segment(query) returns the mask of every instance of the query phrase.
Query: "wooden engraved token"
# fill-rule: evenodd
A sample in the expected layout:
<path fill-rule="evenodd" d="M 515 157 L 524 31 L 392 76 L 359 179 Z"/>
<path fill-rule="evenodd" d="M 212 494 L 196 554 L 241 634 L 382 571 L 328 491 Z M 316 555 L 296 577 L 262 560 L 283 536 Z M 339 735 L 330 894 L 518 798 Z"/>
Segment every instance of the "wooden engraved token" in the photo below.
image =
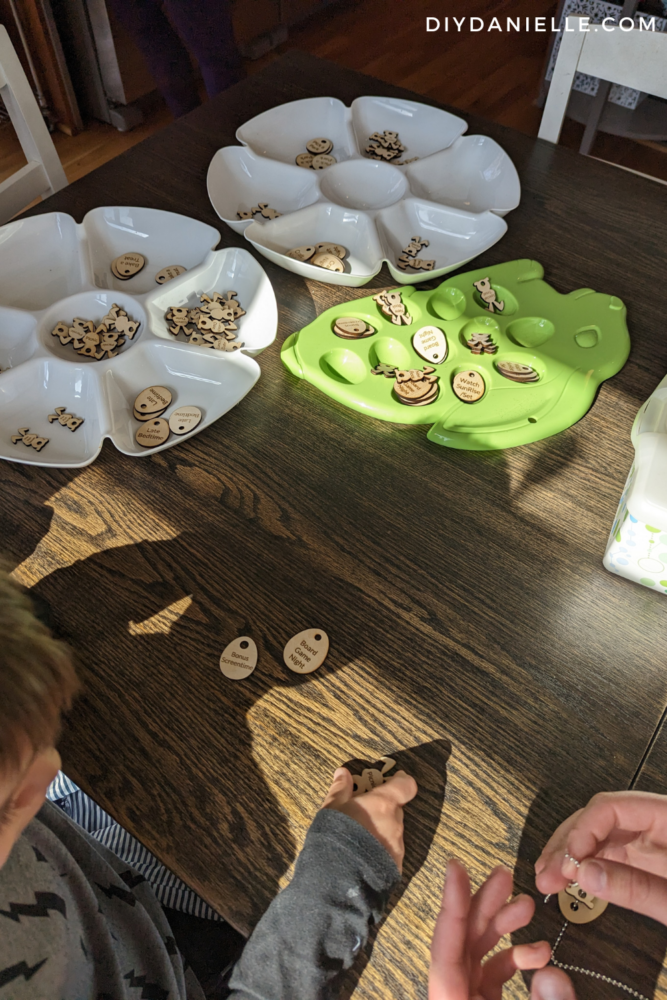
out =
<path fill-rule="evenodd" d="M 197 427 L 202 419 L 202 414 L 200 409 L 195 406 L 183 406 L 173 411 L 169 418 L 169 426 L 172 432 L 178 435 L 185 434 Z"/>
<path fill-rule="evenodd" d="M 172 398 L 171 392 L 166 388 L 162 386 L 152 386 L 142 391 L 136 398 L 134 402 L 134 409 L 137 413 L 146 414 L 154 414 L 158 412 L 162 412 L 171 404 Z"/>
<path fill-rule="evenodd" d="M 306 261 L 313 257 L 315 253 L 315 246 L 302 246 L 293 249 L 286 253 L 285 256 L 301 261 Z"/>
<path fill-rule="evenodd" d="M 254 670 L 257 663 L 258 655 L 256 644 L 250 637 L 242 636 L 229 643 L 220 656 L 220 669 L 225 677 L 235 680 L 242 680 L 247 678 Z"/>
<path fill-rule="evenodd" d="M 146 414 L 139 413 L 136 409 L 133 409 L 133 416 L 137 421 L 144 422 L 154 419 L 163 415 L 165 409 L 157 411 L 152 413 Z"/>
<path fill-rule="evenodd" d="M 533 382 L 539 380 L 539 375 L 535 369 L 528 365 L 520 363 L 499 361 L 496 366 L 499 373 L 508 379 L 517 382 Z"/>
<path fill-rule="evenodd" d="M 412 338 L 413 348 L 418 355 L 431 363 L 440 364 L 444 362 L 447 356 L 448 348 L 446 337 L 444 333 L 441 329 L 434 326 L 426 326 L 419 329 Z"/>
<path fill-rule="evenodd" d="M 308 629 L 300 632 L 288 641 L 284 649 L 284 661 L 287 667 L 295 673 L 304 674 L 310 673 L 317 669 L 323 662 L 327 655 L 329 647 L 329 640 L 327 634 L 322 629 Z"/>
<path fill-rule="evenodd" d="M 169 281 L 183 273 L 188 269 L 181 265 L 171 265 L 161 269 L 155 276 L 156 283 L 163 284 Z"/>
<path fill-rule="evenodd" d="M 588 923 L 596 919 L 605 911 L 608 905 L 607 901 L 602 900 L 587 893 L 579 887 L 578 883 L 572 882 L 557 894 L 560 909 L 565 919 L 573 923 L 580 924 Z"/>
<path fill-rule="evenodd" d="M 313 165 L 314 156 L 310 153 L 302 153 L 296 156 L 295 162 L 297 166 L 304 168 L 309 168 Z"/>
<path fill-rule="evenodd" d="M 144 447 L 153 447 L 161 445 L 168 439 L 170 431 L 168 422 L 163 418 L 154 418 L 138 429 L 135 436 L 137 443 Z"/>
<path fill-rule="evenodd" d="M 453 379 L 453 391 L 460 400 L 469 403 L 475 402 L 482 398 L 485 392 L 485 383 L 481 374 L 475 371 L 459 372 Z"/>
<path fill-rule="evenodd" d="M 345 247 L 333 243 L 323 242 L 315 245 L 315 250 L 318 254 L 324 252 L 333 254 L 343 260 L 348 253 Z"/>
<path fill-rule="evenodd" d="M 316 170 L 320 170 L 328 167 L 336 163 L 336 158 L 329 154 L 321 154 L 314 157 L 311 164 L 311 167 Z"/>
<path fill-rule="evenodd" d="M 338 272 L 344 272 L 344 265 L 341 259 L 336 255 L 325 253 L 318 253 L 311 259 L 310 263 L 328 270 Z"/>
<path fill-rule="evenodd" d="M 333 148 L 333 142 L 326 138 L 315 138 L 306 143 L 306 148 L 308 152 L 314 155 L 330 153 Z"/>
<path fill-rule="evenodd" d="M 142 270 L 146 262 L 144 257 L 138 253 L 124 253 L 111 262 L 111 269 L 115 276 L 122 280 L 130 279 Z"/>
<path fill-rule="evenodd" d="M 357 337 L 362 337 L 365 333 L 367 325 L 364 320 L 351 317 L 340 317 L 335 321 L 334 332 Z"/>

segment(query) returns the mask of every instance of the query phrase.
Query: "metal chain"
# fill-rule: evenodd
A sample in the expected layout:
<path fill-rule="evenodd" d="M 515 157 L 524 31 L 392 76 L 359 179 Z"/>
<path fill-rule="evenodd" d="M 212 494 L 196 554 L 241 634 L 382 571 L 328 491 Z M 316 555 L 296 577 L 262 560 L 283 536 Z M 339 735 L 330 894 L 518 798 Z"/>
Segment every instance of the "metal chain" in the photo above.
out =
<path fill-rule="evenodd" d="M 569 921 L 566 920 L 563 925 L 554 945 L 551 954 L 551 961 L 553 965 L 565 971 L 574 972 L 588 976 L 592 978 L 600 980 L 617 988 L 636 998 L 636 1000 L 650 1000 L 647 997 L 623 983 L 603 974 L 576 966 L 561 962 L 555 958 L 555 954 L 569 925 Z M 546 897 L 545 901 L 550 897 Z"/>

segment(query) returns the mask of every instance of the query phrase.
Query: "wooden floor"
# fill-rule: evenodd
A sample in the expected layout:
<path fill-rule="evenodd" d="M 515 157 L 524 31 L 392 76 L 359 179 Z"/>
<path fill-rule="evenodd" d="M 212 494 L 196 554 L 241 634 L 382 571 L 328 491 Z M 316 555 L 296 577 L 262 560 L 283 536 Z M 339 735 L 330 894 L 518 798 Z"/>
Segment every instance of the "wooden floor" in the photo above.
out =
<path fill-rule="evenodd" d="M 386 24 L 386 0 L 344 0 L 292 32 L 287 43 L 257 61 L 247 63 L 248 74 L 254 74 L 289 48 L 297 48 L 472 113 L 536 136 L 542 112 L 536 102 L 550 35 L 527 31 L 507 33 L 425 32 L 425 17 L 434 13 L 431 0 L 417 0 L 394 6 L 390 31 Z M 125 134 L 102 122 L 90 122 L 84 131 L 73 138 L 57 131 L 53 138 L 70 183 L 151 135 L 173 119 L 162 102 L 148 114 L 145 123 Z M 667 181 L 667 144 L 663 150 L 600 133 L 592 154 Z M 487 24 L 493 18 L 552 16 L 557 5 L 546 0 L 470 0 L 465 6 L 465 16 L 482 16 Z M 0 182 L 26 162 L 11 126 L 0 128 Z M 584 127 L 567 120 L 561 142 L 577 150 Z"/>

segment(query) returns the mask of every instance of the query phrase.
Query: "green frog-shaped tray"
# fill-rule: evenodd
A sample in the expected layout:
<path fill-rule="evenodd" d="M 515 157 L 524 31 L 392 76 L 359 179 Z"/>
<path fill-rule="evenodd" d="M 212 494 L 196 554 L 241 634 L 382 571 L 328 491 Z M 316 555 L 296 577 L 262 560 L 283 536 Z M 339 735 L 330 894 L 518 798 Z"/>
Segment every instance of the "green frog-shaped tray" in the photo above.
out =
<path fill-rule="evenodd" d="M 599 384 L 620 371 L 631 350 L 624 304 L 619 298 L 584 288 L 562 295 L 543 280 L 543 267 L 536 261 L 522 259 L 456 275 L 430 291 L 416 291 L 412 285 L 334 306 L 284 342 L 281 360 L 294 375 L 307 380 L 338 401 L 366 415 L 403 424 L 432 423 L 428 438 L 439 444 L 460 449 L 491 450 L 521 445 L 556 434 L 579 420 L 592 405 Z"/>

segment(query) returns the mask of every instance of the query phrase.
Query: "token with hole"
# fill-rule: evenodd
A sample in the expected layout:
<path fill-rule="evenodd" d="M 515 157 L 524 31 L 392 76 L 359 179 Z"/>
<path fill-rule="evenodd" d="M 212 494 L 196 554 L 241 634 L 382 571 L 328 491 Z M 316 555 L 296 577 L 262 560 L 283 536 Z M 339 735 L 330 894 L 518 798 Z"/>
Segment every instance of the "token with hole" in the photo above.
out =
<path fill-rule="evenodd" d="M 296 156 L 295 162 L 297 166 L 304 168 L 311 168 L 314 158 L 313 154 L 309 153 L 302 153 Z"/>
<path fill-rule="evenodd" d="M 183 406 L 173 411 L 169 418 L 169 426 L 172 432 L 178 435 L 185 434 L 197 427 L 202 419 L 202 414 L 200 409 L 195 406 Z"/>
<path fill-rule="evenodd" d="M 344 272 L 344 265 L 341 259 L 337 255 L 326 253 L 316 253 L 310 261 L 313 265 L 332 271 L 339 272 Z"/>
<path fill-rule="evenodd" d="M 327 138 L 316 138 L 306 142 L 306 148 L 308 152 L 314 155 L 330 153 L 333 148 L 333 142 Z"/>
<path fill-rule="evenodd" d="M 138 413 L 146 415 L 164 411 L 172 403 L 172 394 L 168 389 L 162 386 L 152 386 L 142 391 L 136 398 L 134 402 L 134 410 Z"/>
<path fill-rule="evenodd" d="M 155 275 L 155 281 L 159 284 L 163 284 L 169 281 L 183 273 L 188 269 L 181 265 L 171 265 L 163 268 Z"/>
<path fill-rule="evenodd" d="M 252 638 L 243 635 L 229 643 L 220 656 L 220 669 L 225 677 L 235 680 L 244 680 L 253 672 L 257 663 L 258 653 L 256 645 Z"/>
<path fill-rule="evenodd" d="M 444 333 L 441 329 L 434 326 L 426 326 L 419 329 L 414 335 L 412 339 L 413 348 L 418 355 L 429 362 L 436 364 L 441 364 L 447 359 L 448 347 L 446 337 Z"/>
<path fill-rule="evenodd" d="M 111 269 L 115 276 L 122 280 L 127 280 L 133 277 L 142 270 L 146 262 L 145 258 L 141 254 L 128 252 L 123 254 L 116 258 L 111 262 Z"/>
<path fill-rule="evenodd" d="M 284 649 L 283 655 L 286 666 L 295 673 L 306 674 L 313 672 L 322 664 L 328 654 L 329 642 L 327 634 L 322 629 L 308 629 L 300 632 L 289 640 Z"/>
<path fill-rule="evenodd" d="M 315 246 L 310 246 L 306 245 L 306 246 L 297 247 L 287 252 L 285 255 L 293 259 L 301 261 L 307 261 L 311 259 L 315 253 Z"/>
<path fill-rule="evenodd" d="M 453 390 L 457 397 L 464 402 L 471 403 L 478 401 L 484 395 L 486 386 L 483 377 L 479 372 L 473 371 L 460 372 L 454 377 L 452 385 Z"/>
<path fill-rule="evenodd" d="M 336 163 L 336 158 L 329 154 L 321 154 L 314 157 L 311 165 L 312 169 L 319 170 L 324 169 Z"/>
<path fill-rule="evenodd" d="M 144 424 L 144 425 L 137 430 L 135 437 L 136 442 L 146 448 L 159 446 L 167 440 L 170 432 L 168 422 L 163 418 L 156 418 Z"/>

